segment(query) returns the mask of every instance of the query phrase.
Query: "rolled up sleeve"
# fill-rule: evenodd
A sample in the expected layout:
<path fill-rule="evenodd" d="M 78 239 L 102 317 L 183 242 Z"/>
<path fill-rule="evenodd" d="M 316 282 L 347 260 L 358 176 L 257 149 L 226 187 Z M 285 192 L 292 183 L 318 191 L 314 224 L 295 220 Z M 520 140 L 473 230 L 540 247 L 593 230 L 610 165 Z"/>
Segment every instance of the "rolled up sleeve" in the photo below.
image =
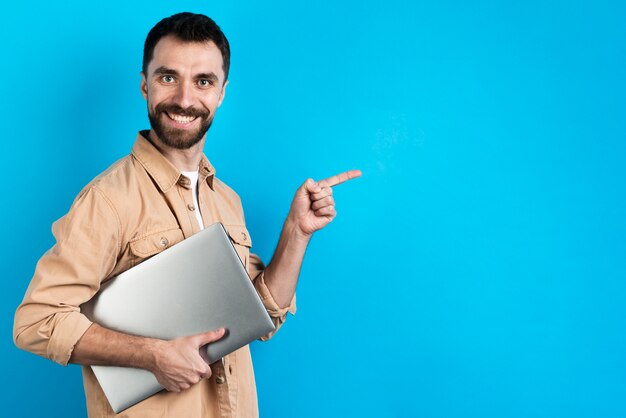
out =
<path fill-rule="evenodd" d="M 102 281 L 113 270 L 119 251 L 120 222 L 116 212 L 109 200 L 94 186 L 82 192 L 76 199 L 67 215 L 54 223 L 52 230 L 57 243 L 39 260 L 33 277 L 22 302 L 17 309 L 14 320 L 14 342 L 19 347 L 64 365 L 68 363 L 75 345 L 92 323 L 80 311 L 80 305 L 92 298 L 99 289 Z"/>
<path fill-rule="evenodd" d="M 260 340 L 265 341 L 269 339 L 275 334 L 285 321 L 288 313 L 295 315 L 296 311 L 296 298 L 295 294 L 290 303 L 287 307 L 280 307 L 276 302 L 270 292 L 264 280 L 264 266 L 260 258 L 254 254 L 250 254 L 250 275 L 253 279 L 254 286 L 271 319 L 275 326 L 275 330 L 260 338 Z"/>

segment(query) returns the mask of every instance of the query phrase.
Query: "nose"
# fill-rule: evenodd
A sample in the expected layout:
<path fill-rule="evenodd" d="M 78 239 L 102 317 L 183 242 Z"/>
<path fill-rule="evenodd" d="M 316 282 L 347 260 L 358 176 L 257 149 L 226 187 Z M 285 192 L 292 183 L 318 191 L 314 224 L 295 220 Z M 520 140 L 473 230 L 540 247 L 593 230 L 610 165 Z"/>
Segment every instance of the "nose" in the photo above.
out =
<path fill-rule="evenodd" d="M 182 108 L 185 109 L 192 106 L 193 102 L 193 95 L 192 86 L 187 82 L 183 82 L 178 85 L 174 98 L 173 96 L 173 101 Z"/>

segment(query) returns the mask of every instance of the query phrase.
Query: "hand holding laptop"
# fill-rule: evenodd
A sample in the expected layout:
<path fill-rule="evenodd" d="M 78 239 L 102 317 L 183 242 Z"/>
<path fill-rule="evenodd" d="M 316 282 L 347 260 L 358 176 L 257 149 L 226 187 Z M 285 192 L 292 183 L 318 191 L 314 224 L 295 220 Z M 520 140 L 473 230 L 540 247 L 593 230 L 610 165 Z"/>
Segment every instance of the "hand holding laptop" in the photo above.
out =
<path fill-rule="evenodd" d="M 170 340 L 156 340 L 157 342 L 154 358 L 154 366 L 150 370 L 155 376 L 157 380 L 167 391 L 178 392 L 187 389 L 204 378 L 209 379 L 212 373 L 211 369 L 201 354 L 201 348 L 224 337 L 226 333 L 224 327 L 216 330 Z"/>

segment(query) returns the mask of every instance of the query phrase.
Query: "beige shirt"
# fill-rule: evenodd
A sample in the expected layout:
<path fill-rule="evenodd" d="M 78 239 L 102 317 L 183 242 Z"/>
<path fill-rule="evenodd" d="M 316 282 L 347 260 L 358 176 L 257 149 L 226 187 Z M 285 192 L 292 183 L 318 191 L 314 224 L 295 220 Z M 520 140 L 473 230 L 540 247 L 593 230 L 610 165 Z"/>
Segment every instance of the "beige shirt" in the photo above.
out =
<path fill-rule="evenodd" d="M 181 174 L 141 133 L 137 138 L 131 154 L 117 162 L 97 177 L 81 191 L 66 215 L 53 224 L 52 230 L 57 242 L 38 262 L 34 276 L 15 315 L 14 342 L 20 347 L 64 365 L 68 363 L 74 346 L 92 323 L 80 312 L 79 306 L 93 297 L 103 283 L 120 273 L 199 231 L 189 179 Z M 213 376 L 180 393 L 161 392 L 115 416 L 89 366 L 82 369 L 89 417 L 258 417 L 255 383 L 249 347 L 245 346 L 212 366 Z M 246 228 L 240 199 L 236 193 L 215 177 L 215 170 L 203 154 L 199 169 L 198 198 L 204 225 L 221 222 L 227 231 L 277 329 L 283 324 L 287 312 L 295 313 L 295 297 L 290 306 L 282 308 L 276 304 L 264 282 L 262 261 L 249 251 L 252 241 Z M 271 333 L 261 339 L 270 339 Z"/>

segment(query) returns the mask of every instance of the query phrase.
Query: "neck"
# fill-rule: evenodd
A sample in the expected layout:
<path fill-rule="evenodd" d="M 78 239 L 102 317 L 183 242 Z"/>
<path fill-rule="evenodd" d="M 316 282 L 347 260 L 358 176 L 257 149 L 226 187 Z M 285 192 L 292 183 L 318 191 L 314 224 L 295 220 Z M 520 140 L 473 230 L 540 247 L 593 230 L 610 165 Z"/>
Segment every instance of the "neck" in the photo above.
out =
<path fill-rule="evenodd" d="M 149 135 L 154 145 L 168 161 L 170 161 L 179 171 L 197 171 L 202 157 L 204 145 L 206 139 L 206 135 L 195 145 L 187 149 L 179 149 L 171 147 L 163 143 L 158 137 L 155 132 L 151 129 Z"/>

